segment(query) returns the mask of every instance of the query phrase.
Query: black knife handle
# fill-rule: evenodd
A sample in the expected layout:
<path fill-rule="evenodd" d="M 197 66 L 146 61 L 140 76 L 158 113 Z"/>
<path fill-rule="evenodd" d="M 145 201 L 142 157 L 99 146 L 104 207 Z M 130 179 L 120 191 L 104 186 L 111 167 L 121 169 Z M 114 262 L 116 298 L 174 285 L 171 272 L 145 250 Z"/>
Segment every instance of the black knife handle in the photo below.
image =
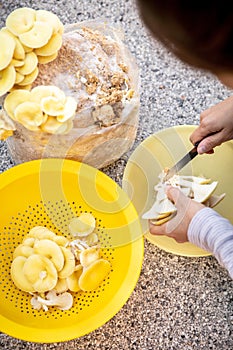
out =
<path fill-rule="evenodd" d="M 190 159 L 192 159 L 198 155 L 197 148 L 196 144 L 195 146 L 189 153 Z"/>
<path fill-rule="evenodd" d="M 217 134 L 219 132 L 214 132 L 207 135 L 207 136 L 200 140 L 195 143 L 194 146 L 195 147 L 197 148 L 201 141 L 210 136 Z"/>

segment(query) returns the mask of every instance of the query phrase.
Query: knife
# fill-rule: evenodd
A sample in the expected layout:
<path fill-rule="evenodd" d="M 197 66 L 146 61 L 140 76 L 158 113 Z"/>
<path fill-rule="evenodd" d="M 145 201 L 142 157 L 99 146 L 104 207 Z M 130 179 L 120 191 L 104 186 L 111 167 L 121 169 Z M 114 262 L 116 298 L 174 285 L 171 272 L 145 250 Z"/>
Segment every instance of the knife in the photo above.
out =
<path fill-rule="evenodd" d="M 181 159 L 171 168 L 169 170 L 163 180 L 163 182 L 165 182 L 167 181 L 177 173 L 187 164 L 194 158 L 198 155 L 197 148 L 199 144 L 202 140 L 199 141 L 195 143 L 193 148 Z"/>

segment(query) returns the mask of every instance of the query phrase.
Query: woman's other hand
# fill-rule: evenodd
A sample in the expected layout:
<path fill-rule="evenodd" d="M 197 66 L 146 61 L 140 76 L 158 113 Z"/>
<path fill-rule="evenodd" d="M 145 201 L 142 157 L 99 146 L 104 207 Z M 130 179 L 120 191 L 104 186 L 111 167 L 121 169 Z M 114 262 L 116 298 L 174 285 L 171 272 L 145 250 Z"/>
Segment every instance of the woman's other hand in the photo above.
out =
<path fill-rule="evenodd" d="M 225 100 L 210 108 L 201 113 L 200 118 L 200 124 L 198 128 L 194 131 L 190 137 L 190 141 L 194 144 L 198 141 L 202 140 L 199 144 L 197 150 L 199 154 L 208 153 L 213 153 L 213 148 L 220 145 L 224 142 L 233 139 L 233 95 Z M 206 136 L 210 134 L 214 134 L 210 136 Z"/>

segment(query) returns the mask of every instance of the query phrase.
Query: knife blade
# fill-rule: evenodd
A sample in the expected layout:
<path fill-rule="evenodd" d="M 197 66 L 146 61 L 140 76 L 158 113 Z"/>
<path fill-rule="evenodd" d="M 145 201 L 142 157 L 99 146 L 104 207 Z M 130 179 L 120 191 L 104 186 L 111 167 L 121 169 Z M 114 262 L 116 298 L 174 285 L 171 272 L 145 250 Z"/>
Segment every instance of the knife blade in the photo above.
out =
<path fill-rule="evenodd" d="M 182 158 L 171 168 L 169 170 L 163 180 L 163 182 L 165 182 L 167 181 L 176 174 L 186 165 L 193 159 L 198 155 L 197 148 L 201 140 L 197 142 L 196 142 L 193 148 Z"/>
<path fill-rule="evenodd" d="M 194 158 L 198 155 L 197 148 L 200 143 L 203 139 L 200 140 L 195 143 L 193 148 L 181 159 L 171 168 L 169 169 L 167 173 L 163 179 L 163 182 L 165 182 L 170 179 L 170 178 L 176 174 L 186 165 Z M 209 134 L 204 138 L 217 134 L 216 133 L 218 132 L 214 132 Z"/>

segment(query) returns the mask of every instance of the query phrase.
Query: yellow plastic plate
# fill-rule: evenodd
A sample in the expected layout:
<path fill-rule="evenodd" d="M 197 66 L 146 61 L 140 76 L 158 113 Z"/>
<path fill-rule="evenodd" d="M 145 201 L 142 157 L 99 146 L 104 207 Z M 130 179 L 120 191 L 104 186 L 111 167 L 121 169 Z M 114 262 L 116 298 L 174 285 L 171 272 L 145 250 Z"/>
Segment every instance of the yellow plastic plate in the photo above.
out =
<path fill-rule="evenodd" d="M 103 173 L 89 166 L 71 160 L 51 159 L 45 159 L 22 164 L 8 170 L 0 175 L 0 196 L 1 200 L 0 221 L 1 272 L 0 283 L 0 319 L 1 331 L 11 336 L 31 342 L 59 342 L 77 338 L 90 332 L 101 326 L 116 314 L 128 299 L 136 284 L 140 273 L 143 256 L 143 240 L 141 227 L 136 210 L 125 193 L 116 183 Z M 14 285 L 10 276 L 10 269 L 13 251 L 30 229 L 37 225 L 44 225 L 59 234 L 68 237 L 68 224 L 71 218 L 85 211 L 93 214 L 97 221 L 98 233 L 101 246 L 101 256 L 110 261 L 112 267 L 109 275 L 95 291 L 73 293 L 74 299 L 74 306 L 65 312 L 51 307 L 48 312 L 34 310 L 30 304 L 30 295 L 19 290 Z"/>
<path fill-rule="evenodd" d="M 138 146 L 131 156 L 125 169 L 123 180 L 123 189 L 131 199 L 140 217 L 151 207 L 155 199 L 155 194 L 154 187 L 159 181 L 158 176 L 165 167 L 171 167 L 189 151 L 193 146 L 189 140 L 191 133 L 195 130 L 196 126 L 188 126 L 177 126 L 163 130 L 149 137 Z M 214 155 L 202 155 L 198 156 L 183 169 L 179 174 L 194 175 L 203 175 L 206 177 L 218 182 L 216 194 L 226 193 L 226 196 L 222 202 L 215 207 L 216 211 L 233 222 L 232 200 L 233 196 L 232 176 L 233 170 L 232 160 L 233 158 L 233 143 L 230 141 L 216 148 Z M 148 231 L 148 221 L 141 219 L 142 228 L 144 233 L 149 241 L 165 251 L 179 255 L 194 257 L 210 255 L 206 252 L 190 243 L 177 243 L 174 239 L 164 236 L 157 236 L 151 235 Z"/>

